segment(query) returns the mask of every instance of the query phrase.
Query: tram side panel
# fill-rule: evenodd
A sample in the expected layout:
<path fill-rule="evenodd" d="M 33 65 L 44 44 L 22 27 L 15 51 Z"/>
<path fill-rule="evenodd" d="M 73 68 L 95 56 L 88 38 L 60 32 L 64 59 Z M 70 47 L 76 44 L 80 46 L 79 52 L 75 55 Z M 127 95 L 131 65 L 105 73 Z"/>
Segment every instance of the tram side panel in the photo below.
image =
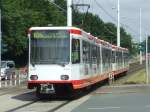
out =
<path fill-rule="evenodd" d="M 100 81 L 107 79 L 112 70 L 111 69 L 111 48 L 107 48 L 107 46 L 103 47 L 105 46 L 100 45 L 90 42 L 82 37 L 80 41 L 79 39 L 77 43 L 75 44 L 80 43 L 80 52 L 79 50 L 79 46 L 75 45 L 77 46 L 74 48 L 78 48 L 78 50 L 77 49 L 73 51 L 79 51 L 77 52 L 79 53 L 75 53 L 72 52 L 72 68 L 71 76 L 72 74 L 72 79 L 76 80 L 76 82 L 73 82 L 73 88 L 76 89 L 77 89 L 89 86 Z M 74 61 L 77 59 L 79 61 Z M 77 55 L 75 56 L 74 54 L 75 54 Z"/>
<path fill-rule="evenodd" d="M 112 66 L 113 70 L 111 71 L 113 71 L 113 75 L 116 76 L 120 75 L 121 73 L 129 71 L 128 70 L 128 63 L 127 56 L 125 56 L 124 50 L 120 50 L 116 49 L 117 50 L 113 50 L 113 55 L 112 62 L 115 62 L 111 64 L 113 65 Z"/>
<path fill-rule="evenodd" d="M 74 89 L 83 88 L 91 85 L 99 81 L 101 79 L 96 79 L 99 78 L 101 68 L 100 70 L 100 46 L 97 45 L 89 42 L 89 41 L 85 39 L 81 39 L 83 40 L 80 40 L 80 51 L 78 53 L 80 52 L 80 62 L 79 60 L 78 64 L 73 61 L 72 64 L 72 75 L 73 79 L 74 79 L 78 80 L 75 85 L 73 82 L 73 85 Z"/>
<path fill-rule="evenodd" d="M 125 50 L 123 54 L 124 62 L 124 66 L 126 73 L 129 69 L 129 53 L 127 49 L 126 52 Z"/>
<path fill-rule="evenodd" d="M 82 73 L 83 75 L 82 71 L 81 58 L 81 41 L 80 37 L 82 36 L 76 35 L 71 35 L 72 38 L 71 43 L 72 44 L 71 47 L 71 77 L 73 81 L 72 82 L 73 89 L 79 89 L 83 87 L 84 85 L 84 83 L 82 79 Z"/>
<path fill-rule="evenodd" d="M 104 77 L 107 77 L 108 78 L 112 71 L 111 62 L 111 49 L 103 46 L 102 49 L 102 74 L 106 76 Z"/>
<path fill-rule="evenodd" d="M 113 49 L 112 52 L 112 61 L 111 59 L 112 63 L 112 72 L 117 70 L 117 66 L 116 59 L 117 59 L 116 54 L 116 50 Z"/>

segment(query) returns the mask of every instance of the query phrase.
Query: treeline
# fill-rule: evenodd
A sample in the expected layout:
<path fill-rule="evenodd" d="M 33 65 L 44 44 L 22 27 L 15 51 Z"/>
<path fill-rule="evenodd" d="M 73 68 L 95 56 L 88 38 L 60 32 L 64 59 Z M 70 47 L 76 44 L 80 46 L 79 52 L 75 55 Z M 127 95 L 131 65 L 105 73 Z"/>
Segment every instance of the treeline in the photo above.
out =
<path fill-rule="evenodd" d="M 28 28 L 32 27 L 33 26 L 46 26 L 50 25 L 57 26 L 66 26 L 66 21 L 67 19 L 66 14 L 67 16 L 66 11 L 62 11 L 62 10 L 58 8 L 47 0 L 2 0 L 0 1 L 0 5 L 2 12 L 2 48 L 2 59 L 10 59 L 15 60 L 16 64 L 22 65 L 27 64 L 28 54 L 28 41 L 27 34 Z M 91 13 L 87 13 L 86 15 L 83 13 L 79 12 L 79 10 L 75 9 L 73 11 L 73 26 L 76 26 L 81 28 L 99 38 L 110 42 L 111 43 L 116 45 L 117 30 L 116 26 L 112 23 L 106 23 L 101 19 L 100 19 L 98 15 L 94 15 Z M 126 32 L 124 28 L 121 28 L 121 46 L 128 48 L 132 53 L 132 42 L 131 35 Z M 64 0 L 54 0 L 55 3 L 61 7 L 66 10 L 66 1 Z"/>
<path fill-rule="evenodd" d="M 141 50 L 145 55 L 146 51 L 146 38 L 139 46 L 138 44 L 139 52 Z M 150 52 L 150 36 L 148 36 L 147 39 L 147 48 L 149 54 Z"/>

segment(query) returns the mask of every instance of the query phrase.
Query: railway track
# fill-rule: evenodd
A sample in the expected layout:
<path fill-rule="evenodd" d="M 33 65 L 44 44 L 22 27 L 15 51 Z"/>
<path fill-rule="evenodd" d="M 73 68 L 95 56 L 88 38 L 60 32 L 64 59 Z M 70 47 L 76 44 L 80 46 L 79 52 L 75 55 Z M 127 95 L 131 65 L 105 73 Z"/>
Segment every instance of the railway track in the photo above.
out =
<path fill-rule="evenodd" d="M 54 112 L 58 110 L 64 106 L 71 102 L 72 101 L 56 101 L 58 102 L 54 101 L 47 101 L 43 102 L 45 101 L 36 100 L 25 104 L 9 110 L 6 112 L 27 112 L 32 110 L 34 112 L 46 111 L 47 112 Z M 52 108 L 49 109 L 44 109 L 43 107 L 39 108 L 38 106 L 40 103 L 41 107 L 42 105 L 47 108 L 50 107 Z M 32 107 L 37 107 L 36 109 Z"/>
<path fill-rule="evenodd" d="M 1 111 L 12 112 L 24 112 L 28 111 L 39 112 L 43 111 L 50 112 L 54 112 L 59 109 L 68 104 L 71 102 L 72 102 L 72 100 L 60 99 L 56 98 L 48 99 L 44 99 L 42 100 L 35 97 L 35 92 L 30 90 L 30 91 L 24 88 L 20 88 L 16 87 L 17 88 L 11 87 L 13 88 L 1 88 L 0 91 L 0 99 L 4 101 L 2 102 L 0 102 L 0 105 Z"/>
<path fill-rule="evenodd" d="M 144 60 L 142 64 L 140 64 L 140 62 L 131 63 L 129 66 L 129 69 L 128 74 L 131 74 L 135 72 L 144 68 L 145 66 L 145 62 Z"/>

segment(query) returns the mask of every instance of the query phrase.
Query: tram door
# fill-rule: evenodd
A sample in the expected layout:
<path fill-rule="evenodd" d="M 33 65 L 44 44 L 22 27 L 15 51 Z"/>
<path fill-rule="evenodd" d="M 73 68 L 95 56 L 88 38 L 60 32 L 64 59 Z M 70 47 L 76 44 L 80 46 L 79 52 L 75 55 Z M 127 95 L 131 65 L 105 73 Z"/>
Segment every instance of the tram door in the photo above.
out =
<path fill-rule="evenodd" d="M 76 79 L 80 79 L 80 73 L 81 75 L 80 70 L 81 67 L 80 62 L 81 62 L 80 55 L 80 40 L 75 38 L 72 38 L 72 48 L 71 55 L 72 69 L 72 78 L 78 80 Z"/>

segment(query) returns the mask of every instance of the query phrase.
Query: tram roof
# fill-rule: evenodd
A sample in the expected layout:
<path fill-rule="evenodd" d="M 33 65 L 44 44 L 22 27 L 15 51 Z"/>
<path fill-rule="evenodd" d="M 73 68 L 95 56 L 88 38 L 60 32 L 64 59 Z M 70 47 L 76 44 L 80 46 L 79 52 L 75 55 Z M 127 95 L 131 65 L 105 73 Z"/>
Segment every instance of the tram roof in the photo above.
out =
<path fill-rule="evenodd" d="M 61 26 L 63 27 L 59 26 L 61 27 L 32 27 L 28 29 L 31 30 L 64 30 L 75 29 L 83 31 L 82 29 L 74 27 L 67 27 Z"/>
<path fill-rule="evenodd" d="M 112 47 L 112 49 L 117 50 L 129 51 L 128 50 L 128 49 L 120 47 L 118 47 L 109 43 L 109 42 L 99 39 L 98 38 L 94 36 L 89 33 L 88 33 L 83 30 L 79 28 L 74 27 L 62 26 L 55 27 L 51 26 L 47 26 L 45 27 L 33 27 L 29 28 L 29 32 L 33 30 L 73 30 L 71 29 L 76 30 L 78 30 L 82 32 L 84 34 L 86 34 L 90 37 L 88 38 L 93 38 L 97 40 L 97 43 L 100 43 L 104 45 L 108 45 Z"/>
<path fill-rule="evenodd" d="M 126 51 L 127 53 L 128 49 L 127 48 L 119 47 L 115 45 L 112 45 L 112 50 L 122 51 Z"/>

